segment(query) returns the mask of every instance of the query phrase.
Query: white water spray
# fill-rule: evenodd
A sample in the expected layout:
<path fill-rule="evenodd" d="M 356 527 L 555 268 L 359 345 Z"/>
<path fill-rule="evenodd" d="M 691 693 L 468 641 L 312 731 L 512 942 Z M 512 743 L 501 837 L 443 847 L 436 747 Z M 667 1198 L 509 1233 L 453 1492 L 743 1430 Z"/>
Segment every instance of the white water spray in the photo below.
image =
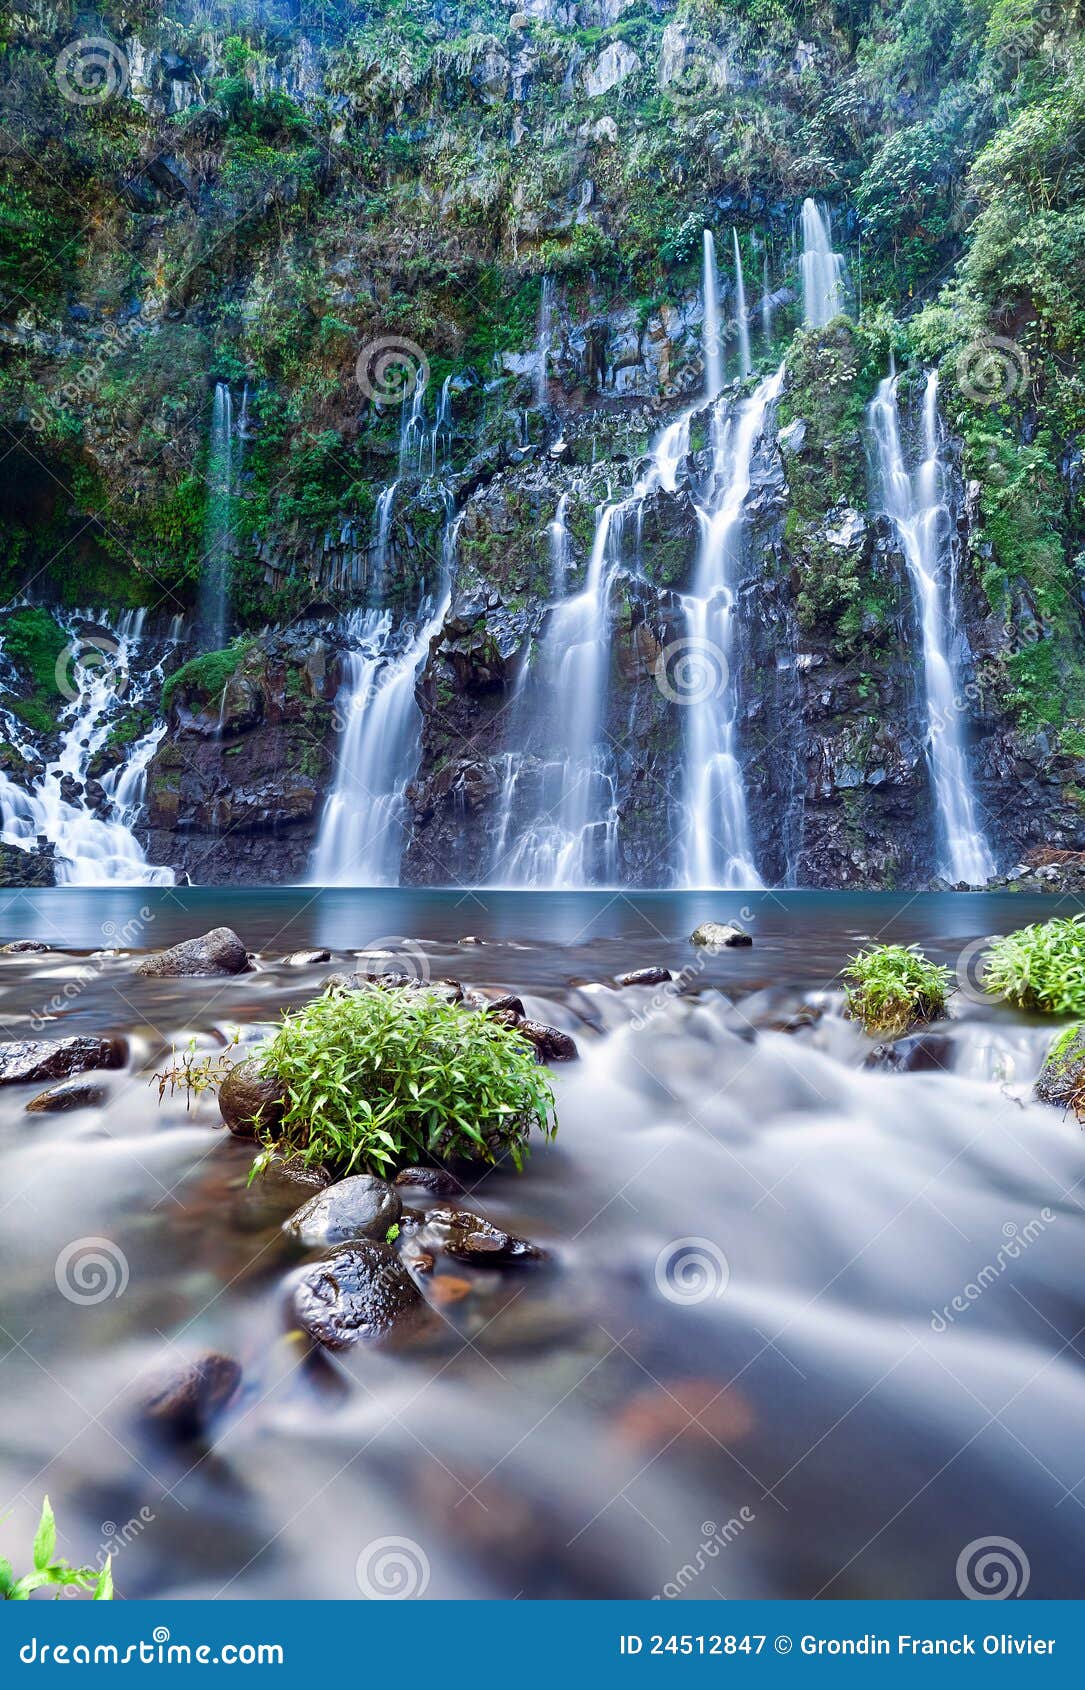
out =
<path fill-rule="evenodd" d="M 843 310 L 843 257 L 832 250 L 831 230 L 828 216 L 811 197 L 803 202 L 801 217 L 802 241 L 801 271 L 803 291 L 804 321 L 807 326 L 822 327 Z"/>

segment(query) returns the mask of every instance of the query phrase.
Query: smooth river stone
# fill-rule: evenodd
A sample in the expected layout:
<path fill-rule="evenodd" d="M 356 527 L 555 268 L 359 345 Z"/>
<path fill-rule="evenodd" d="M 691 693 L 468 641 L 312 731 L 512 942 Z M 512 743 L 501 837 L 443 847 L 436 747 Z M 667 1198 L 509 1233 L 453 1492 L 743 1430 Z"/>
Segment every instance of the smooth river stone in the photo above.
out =
<path fill-rule="evenodd" d="M 326 1259 L 303 1270 L 293 1286 L 293 1312 L 299 1326 L 318 1342 L 332 1349 L 343 1349 L 362 1339 L 370 1341 L 386 1336 L 396 1325 L 426 1307 L 417 1288 L 392 1248 L 376 1241 L 363 1240 L 341 1247 Z"/>
<path fill-rule="evenodd" d="M 362 1238 L 384 1241 L 390 1227 L 400 1218 L 402 1205 L 398 1195 L 390 1184 L 377 1176 L 363 1174 L 349 1177 L 316 1194 L 283 1223 L 282 1231 L 306 1248 L 335 1245 Z"/>
<path fill-rule="evenodd" d="M 127 1059 L 127 1044 L 123 1039 L 88 1036 L 72 1036 L 61 1040 L 19 1041 L 0 1044 L 0 1085 L 63 1079 L 86 1070 L 121 1068 Z"/>
<path fill-rule="evenodd" d="M 227 927 L 223 926 L 143 959 L 136 967 L 137 974 L 149 977 L 193 977 L 240 974 L 250 970 L 249 956 L 238 935 Z"/>

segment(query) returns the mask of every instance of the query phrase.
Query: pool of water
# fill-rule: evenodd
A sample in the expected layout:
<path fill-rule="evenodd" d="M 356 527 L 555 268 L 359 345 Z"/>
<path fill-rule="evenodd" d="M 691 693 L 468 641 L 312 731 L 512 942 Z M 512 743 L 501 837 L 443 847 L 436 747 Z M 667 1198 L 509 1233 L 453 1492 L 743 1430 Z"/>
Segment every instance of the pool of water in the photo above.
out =
<path fill-rule="evenodd" d="M 41 938 L 57 952 L 0 957 L 0 1019 L 5 1040 L 95 1031 L 129 1039 L 128 1067 L 104 1075 L 105 1103 L 58 1116 L 25 1112 L 39 1085 L 0 1087 L 0 1510 L 5 1554 L 29 1542 L 43 1492 L 52 1496 L 68 1558 L 87 1562 L 114 1545 L 116 1584 L 124 1596 L 351 1597 L 401 1575 L 428 1597 L 691 1596 L 957 1597 L 959 1557 L 979 1540 L 1009 1539 L 1033 1597 L 1077 1596 L 1085 1480 L 1083 1140 L 1079 1125 L 1029 1095 L 1053 1027 L 989 1004 L 974 985 L 978 940 L 1074 905 L 990 895 L 677 894 L 75 888 L 3 894 L 0 939 Z M 246 1181 L 251 1154 L 222 1130 L 214 1100 L 159 1099 L 151 1078 L 173 1045 L 219 1049 L 239 1030 L 243 1048 L 354 952 L 388 950 L 412 973 L 522 993 L 530 1012 L 573 1033 L 581 1059 L 554 1069 L 561 1130 L 520 1175 L 494 1170 L 472 1183 L 469 1206 L 547 1249 L 545 1269 L 487 1270 L 419 1341 L 314 1359 L 291 1328 L 284 1287 L 303 1257 L 279 1232 L 288 1207 Z M 959 972 L 961 986 L 917 1073 L 867 1067 L 874 1043 L 841 1016 L 840 967 L 870 938 L 916 942 Z M 132 1407 L 151 1377 L 209 1349 L 231 1355 L 243 1383 L 205 1449 L 149 1441 Z M 257 953 L 257 971 L 231 980 L 140 980 L 129 953 L 172 943 L 225 922 Z M 66 1271 L 88 1239 L 115 1269 L 108 1296 L 74 1296 Z M 694 924 L 741 918 L 755 944 L 707 958 L 687 943 Z M 684 971 L 682 992 L 615 986 L 617 974 L 653 963 Z M 288 966 L 286 953 L 313 944 L 334 952 L 332 965 Z"/>

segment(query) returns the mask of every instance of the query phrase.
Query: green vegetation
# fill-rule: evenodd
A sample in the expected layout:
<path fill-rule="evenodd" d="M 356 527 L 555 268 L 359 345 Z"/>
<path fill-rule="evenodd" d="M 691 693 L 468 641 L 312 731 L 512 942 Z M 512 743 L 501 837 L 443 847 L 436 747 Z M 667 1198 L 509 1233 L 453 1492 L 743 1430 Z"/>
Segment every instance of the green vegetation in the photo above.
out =
<path fill-rule="evenodd" d="M 283 1120 L 266 1147 L 345 1173 L 359 1167 L 381 1172 L 407 1159 L 460 1156 L 492 1162 L 507 1154 L 520 1169 L 532 1126 L 549 1137 L 555 1129 L 551 1084 L 528 1039 L 494 1019 L 450 1004 L 429 993 L 378 988 L 351 993 L 335 989 L 282 1019 L 282 1024 L 258 1054 L 264 1074 L 282 1081 L 286 1102 Z"/>
<path fill-rule="evenodd" d="M 1049 1014 L 1085 1015 L 1085 918 L 1079 915 L 1028 926 L 996 941 L 988 954 L 982 975 L 986 991 L 1023 1009 Z"/>
<path fill-rule="evenodd" d="M 113 1586 L 111 1560 L 107 1558 L 101 1570 L 88 1567 L 74 1568 L 56 1554 L 56 1524 L 49 1498 L 45 1497 L 33 1547 L 33 1571 L 16 1579 L 10 1561 L 0 1558 L 0 1600 L 27 1601 L 36 1590 L 51 1587 L 70 1587 L 93 1591 L 93 1600 L 113 1600 Z"/>
<path fill-rule="evenodd" d="M 228 683 L 253 647 L 254 641 L 239 638 L 223 649 L 202 654 L 192 659 L 167 678 L 162 690 L 161 710 L 166 713 L 178 692 L 206 703 L 219 700 Z"/>
<path fill-rule="evenodd" d="M 847 987 L 847 1010 L 869 1033 L 899 1036 L 915 1025 L 930 1021 L 945 1013 L 948 995 L 952 987 L 952 975 L 948 969 L 929 960 L 917 946 L 881 945 L 861 951 L 849 960 L 844 977 L 855 983 Z"/>
<path fill-rule="evenodd" d="M 57 668 L 60 657 L 68 645 L 68 637 L 46 610 L 35 607 L 18 609 L 5 618 L 0 626 L 3 651 L 33 688 L 32 696 L 24 698 L 8 694 L 6 703 L 34 733 L 46 735 L 56 730 L 58 712 L 68 701 L 58 685 Z"/>

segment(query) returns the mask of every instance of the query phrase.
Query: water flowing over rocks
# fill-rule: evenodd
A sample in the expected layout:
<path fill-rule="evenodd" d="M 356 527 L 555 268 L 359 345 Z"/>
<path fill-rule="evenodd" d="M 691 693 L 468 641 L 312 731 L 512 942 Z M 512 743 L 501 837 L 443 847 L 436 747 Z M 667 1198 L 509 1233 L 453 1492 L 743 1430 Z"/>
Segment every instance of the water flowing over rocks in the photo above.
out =
<path fill-rule="evenodd" d="M 292 1313 L 300 1327 L 319 1343 L 333 1350 L 347 1347 L 360 1339 L 379 1340 L 407 1322 L 423 1308 L 420 1293 L 393 1249 L 383 1243 L 362 1240 L 337 1250 L 327 1258 L 300 1272 L 291 1294 Z"/>

